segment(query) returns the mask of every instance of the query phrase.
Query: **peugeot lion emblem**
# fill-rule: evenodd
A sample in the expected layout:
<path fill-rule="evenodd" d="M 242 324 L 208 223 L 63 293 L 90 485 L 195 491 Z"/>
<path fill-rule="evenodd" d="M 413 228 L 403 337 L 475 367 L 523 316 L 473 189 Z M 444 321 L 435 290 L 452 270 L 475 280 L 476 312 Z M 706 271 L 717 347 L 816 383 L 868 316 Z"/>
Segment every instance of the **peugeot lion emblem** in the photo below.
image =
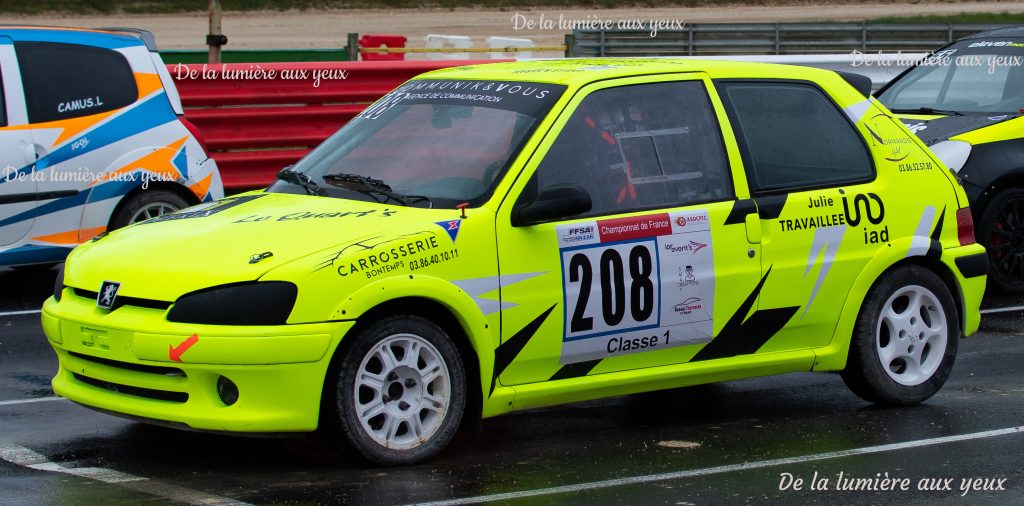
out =
<path fill-rule="evenodd" d="M 101 286 L 97 298 L 97 305 L 101 308 L 111 310 L 113 306 L 121 283 L 110 281 L 104 281 Z"/>

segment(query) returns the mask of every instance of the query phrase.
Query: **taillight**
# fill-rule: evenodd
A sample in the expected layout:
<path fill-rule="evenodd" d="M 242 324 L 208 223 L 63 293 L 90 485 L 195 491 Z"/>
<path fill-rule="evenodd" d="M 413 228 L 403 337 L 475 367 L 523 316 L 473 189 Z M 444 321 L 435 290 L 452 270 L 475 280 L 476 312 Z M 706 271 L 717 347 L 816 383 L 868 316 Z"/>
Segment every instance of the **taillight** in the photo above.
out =
<path fill-rule="evenodd" d="M 182 115 L 178 116 L 179 121 L 183 124 L 195 139 L 196 139 L 206 156 L 209 157 L 209 150 L 206 144 L 204 139 L 200 133 L 197 127 L 189 121 Z"/>
<path fill-rule="evenodd" d="M 958 236 L 959 241 L 961 246 L 964 246 L 976 243 L 973 220 L 970 208 L 961 208 L 956 213 Z"/>

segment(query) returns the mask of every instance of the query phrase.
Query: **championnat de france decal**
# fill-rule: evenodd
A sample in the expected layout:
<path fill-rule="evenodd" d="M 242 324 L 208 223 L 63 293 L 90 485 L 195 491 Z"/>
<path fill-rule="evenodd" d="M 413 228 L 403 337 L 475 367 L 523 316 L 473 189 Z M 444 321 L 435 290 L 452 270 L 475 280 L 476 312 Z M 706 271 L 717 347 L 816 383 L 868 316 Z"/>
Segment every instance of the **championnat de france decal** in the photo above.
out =
<path fill-rule="evenodd" d="M 576 223 L 557 226 L 562 271 L 565 315 L 561 363 L 568 364 L 619 355 L 710 342 L 713 331 L 713 308 L 715 281 L 710 225 L 707 209 Z"/>

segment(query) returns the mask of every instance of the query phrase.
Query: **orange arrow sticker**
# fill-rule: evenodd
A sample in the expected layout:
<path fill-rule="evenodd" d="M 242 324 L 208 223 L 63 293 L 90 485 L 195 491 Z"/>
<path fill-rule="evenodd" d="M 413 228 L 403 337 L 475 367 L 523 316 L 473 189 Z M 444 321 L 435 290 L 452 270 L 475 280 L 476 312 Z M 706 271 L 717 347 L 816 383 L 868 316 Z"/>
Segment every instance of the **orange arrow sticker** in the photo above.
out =
<path fill-rule="evenodd" d="M 199 338 L 198 334 L 193 334 L 177 346 L 169 345 L 169 360 L 177 362 L 181 362 L 181 355 L 198 342 Z"/>

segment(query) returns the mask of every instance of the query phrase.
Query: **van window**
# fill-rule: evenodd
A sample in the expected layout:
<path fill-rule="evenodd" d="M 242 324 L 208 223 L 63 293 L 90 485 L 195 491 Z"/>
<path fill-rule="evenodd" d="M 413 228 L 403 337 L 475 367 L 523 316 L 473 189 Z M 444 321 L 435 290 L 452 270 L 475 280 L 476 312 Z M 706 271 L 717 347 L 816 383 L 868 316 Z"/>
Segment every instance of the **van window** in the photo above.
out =
<path fill-rule="evenodd" d="M 14 44 L 20 66 L 30 123 L 38 123 L 80 117 L 118 109 L 135 102 L 138 92 L 133 73 L 127 59 L 118 52 L 89 46 L 43 42 L 23 42 Z"/>

